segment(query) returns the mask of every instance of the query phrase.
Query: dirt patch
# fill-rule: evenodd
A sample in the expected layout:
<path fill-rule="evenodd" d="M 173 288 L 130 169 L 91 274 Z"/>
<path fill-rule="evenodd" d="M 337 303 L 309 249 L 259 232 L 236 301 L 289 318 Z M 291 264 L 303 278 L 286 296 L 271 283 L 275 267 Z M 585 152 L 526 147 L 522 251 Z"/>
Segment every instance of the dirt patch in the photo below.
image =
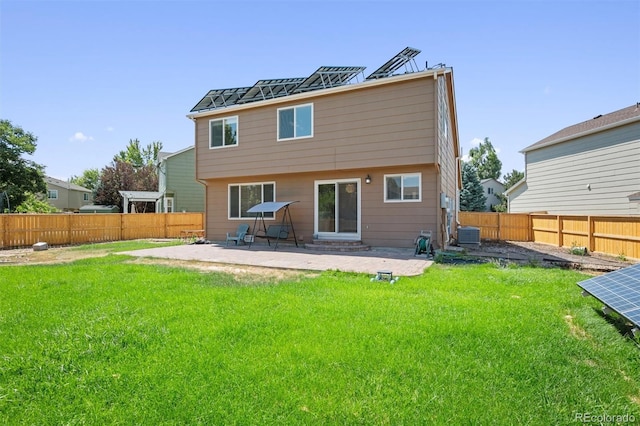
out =
<path fill-rule="evenodd" d="M 582 270 L 586 272 L 599 273 L 609 272 L 633 265 L 636 262 L 599 253 L 588 253 L 584 255 L 578 255 L 570 253 L 570 249 L 537 243 L 513 241 L 501 242 L 485 241 L 477 248 L 467 249 L 467 253 L 473 256 L 499 259 L 516 263 L 550 267 L 555 266 Z"/>
<path fill-rule="evenodd" d="M 155 258 L 135 258 L 129 262 L 137 264 L 157 264 L 194 269 L 204 272 L 222 272 L 231 274 L 251 283 L 256 281 L 265 282 L 277 281 L 285 279 L 294 279 L 317 275 L 306 271 L 301 271 L 240 265 L 233 265 L 217 263 Z M 0 266 L 35 265 L 67 263 L 82 259 L 107 256 L 112 253 L 116 254 L 106 248 L 102 249 L 97 245 L 95 249 L 87 250 L 79 250 L 75 247 L 53 247 L 43 251 L 35 251 L 31 248 L 0 250 Z"/>

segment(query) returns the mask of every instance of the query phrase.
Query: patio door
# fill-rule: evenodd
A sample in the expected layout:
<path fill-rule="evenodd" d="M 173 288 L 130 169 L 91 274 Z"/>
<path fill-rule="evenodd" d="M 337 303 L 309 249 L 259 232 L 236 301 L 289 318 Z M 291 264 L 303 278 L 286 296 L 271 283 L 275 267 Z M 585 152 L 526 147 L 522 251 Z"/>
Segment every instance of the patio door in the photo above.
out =
<path fill-rule="evenodd" d="M 314 223 L 315 233 L 321 239 L 349 239 L 360 240 L 360 206 L 361 202 L 360 193 L 360 179 L 344 179 L 346 180 L 316 181 L 315 186 L 315 214 Z"/>

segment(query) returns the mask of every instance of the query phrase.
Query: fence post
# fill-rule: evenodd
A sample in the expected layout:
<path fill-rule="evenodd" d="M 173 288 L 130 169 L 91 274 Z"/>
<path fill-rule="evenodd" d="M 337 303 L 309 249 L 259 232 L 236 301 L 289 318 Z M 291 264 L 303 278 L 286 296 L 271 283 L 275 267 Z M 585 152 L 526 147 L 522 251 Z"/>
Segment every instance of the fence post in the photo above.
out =
<path fill-rule="evenodd" d="M 557 243 L 558 247 L 562 247 L 563 237 L 563 231 L 562 216 L 558 214 L 557 219 L 557 229 L 558 233 L 557 238 Z"/>
<path fill-rule="evenodd" d="M 589 252 L 593 252 L 595 248 L 594 226 L 594 218 L 591 216 L 587 216 L 588 226 L 588 248 Z"/>

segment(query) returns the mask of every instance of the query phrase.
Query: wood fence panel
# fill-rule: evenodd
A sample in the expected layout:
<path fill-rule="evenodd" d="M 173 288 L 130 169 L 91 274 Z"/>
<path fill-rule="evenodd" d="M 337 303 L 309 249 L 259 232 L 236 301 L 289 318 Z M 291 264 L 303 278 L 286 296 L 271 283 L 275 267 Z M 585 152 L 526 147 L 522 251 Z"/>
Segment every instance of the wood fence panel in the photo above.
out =
<path fill-rule="evenodd" d="M 559 216 L 558 219 L 562 231 L 559 236 L 560 240 L 558 245 L 562 247 L 585 247 L 589 248 L 590 244 L 589 221 L 589 216 Z"/>
<path fill-rule="evenodd" d="M 165 234 L 166 238 L 179 238 L 182 231 L 204 230 L 204 213 L 184 213 L 180 214 L 166 213 L 166 229 Z"/>
<path fill-rule="evenodd" d="M 138 213 L 134 214 L 122 214 L 122 239 L 127 240 L 149 238 L 165 238 L 165 220 L 166 214 L 162 213 L 156 214 L 151 214 Z"/>
<path fill-rule="evenodd" d="M 534 242 L 538 242 L 548 244 L 558 245 L 558 217 L 554 215 L 531 215 L 531 226 L 532 238 Z"/>
<path fill-rule="evenodd" d="M 198 213 L 103 214 L 68 214 L 0 214 L 0 249 L 24 247 L 29 247 L 38 242 L 47 242 L 50 246 L 59 245 L 93 243 L 144 238 L 179 238 L 182 231 L 202 230 L 204 226 L 204 213 Z"/>
<path fill-rule="evenodd" d="M 71 215 L 71 231 L 70 244 L 96 243 L 121 240 L 122 232 L 122 215 L 118 214 L 101 214 L 77 214 Z"/>
<path fill-rule="evenodd" d="M 508 241 L 530 241 L 530 220 L 528 214 L 518 214 L 498 213 L 499 221 L 499 240 Z"/>
<path fill-rule="evenodd" d="M 593 246 L 592 251 L 607 253 L 616 256 L 622 256 L 636 259 L 640 259 L 640 217 L 592 217 L 593 241 Z"/>
<path fill-rule="evenodd" d="M 484 240 L 499 240 L 499 217 L 496 213 L 482 212 L 459 212 L 459 219 L 462 226 L 471 226 L 480 228 L 480 238 Z"/>

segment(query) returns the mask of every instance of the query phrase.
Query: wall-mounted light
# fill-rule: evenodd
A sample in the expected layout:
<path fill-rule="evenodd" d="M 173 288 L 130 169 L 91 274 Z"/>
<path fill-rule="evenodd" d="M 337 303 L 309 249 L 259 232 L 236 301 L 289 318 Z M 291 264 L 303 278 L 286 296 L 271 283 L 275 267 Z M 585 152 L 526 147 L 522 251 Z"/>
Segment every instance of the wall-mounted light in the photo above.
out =
<path fill-rule="evenodd" d="M 367 175 L 365 179 L 365 183 L 368 184 L 370 184 L 371 183 L 371 179 L 370 175 Z"/>

